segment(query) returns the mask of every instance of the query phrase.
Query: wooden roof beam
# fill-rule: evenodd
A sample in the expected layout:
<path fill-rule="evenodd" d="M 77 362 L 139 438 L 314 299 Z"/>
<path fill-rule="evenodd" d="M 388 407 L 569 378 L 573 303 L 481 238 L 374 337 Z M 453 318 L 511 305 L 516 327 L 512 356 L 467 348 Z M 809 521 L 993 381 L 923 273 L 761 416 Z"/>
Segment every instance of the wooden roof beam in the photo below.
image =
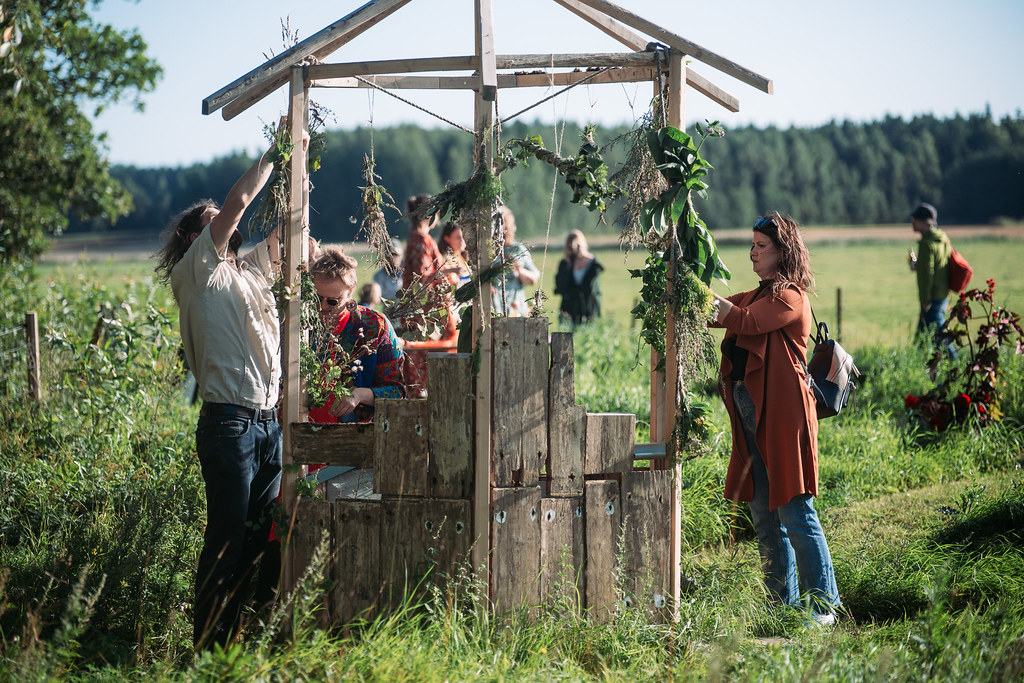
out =
<path fill-rule="evenodd" d="M 589 78 L 588 82 L 594 84 L 650 81 L 654 76 L 654 66 L 619 68 L 596 74 L 592 71 L 579 71 L 548 73 L 497 74 L 497 88 L 567 86 Z M 478 90 L 479 80 L 476 75 L 456 76 L 403 76 L 385 75 L 376 76 L 321 79 L 310 81 L 310 87 L 339 88 L 369 88 L 375 85 L 381 88 L 392 90 L 418 89 L 423 90 Z"/>
<path fill-rule="evenodd" d="M 371 0 L 364 5 L 215 92 L 203 100 L 202 113 L 208 115 L 248 94 L 245 107 L 235 107 L 232 116 L 224 115 L 225 120 L 232 118 L 279 88 L 289 81 L 289 67 L 300 62 L 309 55 L 322 59 L 405 5 L 412 0 Z"/>
<path fill-rule="evenodd" d="M 575 2 L 599 11 L 637 30 L 645 33 L 661 41 L 679 51 L 769 94 L 773 94 L 773 84 L 771 80 L 659 26 L 607 0 L 574 0 Z M 564 0 L 554 0 L 562 4 Z"/>

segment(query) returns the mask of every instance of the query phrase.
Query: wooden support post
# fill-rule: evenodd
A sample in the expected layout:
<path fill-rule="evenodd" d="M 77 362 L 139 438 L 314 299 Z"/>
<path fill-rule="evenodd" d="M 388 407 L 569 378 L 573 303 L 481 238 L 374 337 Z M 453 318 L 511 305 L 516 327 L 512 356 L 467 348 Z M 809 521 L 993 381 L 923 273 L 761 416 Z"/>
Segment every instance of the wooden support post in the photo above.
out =
<path fill-rule="evenodd" d="M 584 475 L 598 475 L 632 471 L 633 455 L 633 446 L 635 439 L 636 416 L 630 413 L 588 413 L 586 421 L 586 442 L 584 468 Z"/>
<path fill-rule="evenodd" d="M 289 221 L 284 228 L 284 271 L 282 275 L 292 291 L 285 306 L 281 331 L 283 388 L 282 393 L 283 462 L 285 474 L 282 479 L 281 500 L 284 509 L 290 513 L 296 503 L 294 476 L 288 469 L 292 462 L 291 425 L 300 421 L 301 411 L 301 382 L 299 374 L 299 361 L 301 337 L 301 303 L 298 282 L 298 270 L 308 257 L 304 239 L 304 216 L 306 155 L 301 144 L 296 144 L 290 161 L 289 170 L 291 176 Z M 301 141 L 306 128 L 308 105 L 303 66 L 291 67 L 290 93 L 288 121 L 292 140 Z M 293 564 L 293 543 L 287 541 L 283 558 L 282 574 L 283 590 L 288 593 L 294 588 L 297 577 Z"/>
<path fill-rule="evenodd" d="M 437 353 L 428 355 L 429 437 L 429 457 L 428 468 L 430 495 L 439 498 L 468 499 L 472 498 L 474 461 L 473 420 L 474 407 L 473 392 L 473 363 L 472 354 Z"/>
<path fill-rule="evenodd" d="M 376 435 L 374 453 L 373 490 L 385 497 L 396 496 L 409 496 L 422 497 L 427 495 L 429 421 L 428 400 L 383 399 L 376 402 L 374 419 Z"/>
<path fill-rule="evenodd" d="M 42 394 L 40 371 L 39 338 L 37 312 L 31 310 L 25 314 L 27 376 L 28 394 L 30 399 L 38 404 L 41 400 Z"/>
<path fill-rule="evenodd" d="M 551 364 L 549 377 L 548 452 L 547 470 L 549 477 L 548 496 L 582 496 L 586 430 L 586 408 L 575 404 L 573 341 L 573 335 L 569 332 L 554 332 L 551 336 Z"/>
<path fill-rule="evenodd" d="M 585 590 L 585 606 L 596 621 L 604 623 L 611 620 L 617 600 L 616 586 L 618 543 L 621 519 L 618 482 L 611 480 L 586 481 L 584 488 L 585 560 L 584 570 Z"/>
<path fill-rule="evenodd" d="M 370 616 L 370 612 L 381 603 L 381 593 L 384 586 L 381 557 L 382 548 L 381 529 L 383 504 L 379 501 L 353 500 L 338 500 L 333 503 L 333 531 L 335 542 L 335 553 L 333 565 L 332 621 L 334 625 L 343 625 L 362 615 Z"/>
<path fill-rule="evenodd" d="M 626 575 L 625 587 L 632 598 L 641 602 L 646 613 L 660 616 L 662 621 L 669 621 L 677 605 L 671 604 L 671 539 L 674 529 L 666 522 L 670 516 L 675 471 L 665 470 L 627 472 L 623 475 L 621 489 L 624 561 L 625 566 L 620 568 Z"/>
<path fill-rule="evenodd" d="M 493 365 L 493 342 L 490 323 L 491 311 L 491 286 L 487 283 L 481 283 L 473 308 L 473 336 L 474 352 L 479 360 L 475 386 L 474 411 L 474 425 L 475 459 L 474 472 L 472 569 L 489 581 L 490 573 L 491 437 Z M 494 105 L 477 91 L 475 102 L 475 132 L 474 159 L 477 164 L 492 168 L 494 151 Z M 475 213 L 475 229 L 469 249 L 473 259 L 475 272 L 480 273 L 490 265 L 490 229 L 493 206 L 477 206 Z M 481 0 L 475 0 L 475 32 L 476 56 L 478 63 L 481 58 L 483 34 L 493 34 L 492 27 L 484 24 L 490 13 L 481 12 Z"/>
<path fill-rule="evenodd" d="M 584 546 L 582 496 L 570 498 L 542 498 L 540 502 L 540 597 L 543 604 L 557 604 L 573 609 L 580 607 L 578 598 L 583 588 L 582 573 L 584 553 Z"/>
<path fill-rule="evenodd" d="M 540 599 L 540 510 L 541 492 L 539 486 L 493 489 L 494 498 L 492 524 L 492 602 L 497 613 L 525 606 L 538 606 Z"/>

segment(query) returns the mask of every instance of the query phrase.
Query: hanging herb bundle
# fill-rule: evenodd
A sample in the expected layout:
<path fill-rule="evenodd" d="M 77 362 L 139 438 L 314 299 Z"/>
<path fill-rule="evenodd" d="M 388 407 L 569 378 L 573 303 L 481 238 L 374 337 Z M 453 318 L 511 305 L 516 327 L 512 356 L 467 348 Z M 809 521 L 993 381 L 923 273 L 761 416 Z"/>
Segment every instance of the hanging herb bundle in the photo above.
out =
<path fill-rule="evenodd" d="M 375 171 L 375 159 L 371 145 L 371 153 L 363 157 L 362 175 L 365 184 L 359 188 L 363 216 L 357 236 L 363 235 L 370 245 L 374 255 L 374 265 L 378 268 L 383 267 L 388 274 L 394 274 L 396 268 L 394 261 L 397 253 L 387 228 L 385 209 L 389 208 L 401 214 L 388 190 L 377 182 L 380 178 Z"/>
<path fill-rule="evenodd" d="M 274 166 L 272 174 L 249 221 L 250 236 L 266 235 L 276 227 L 284 225 L 290 219 L 290 163 L 294 149 L 287 118 L 282 116 L 277 126 L 264 124 L 263 132 L 270 145 L 265 159 Z M 320 169 L 322 154 L 326 147 L 326 139 L 322 129 L 328 118 L 333 118 L 333 112 L 312 101 L 309 105 L 309 131 L 310 138 L 307 151 L 307 167 L 310 174 Z"/>

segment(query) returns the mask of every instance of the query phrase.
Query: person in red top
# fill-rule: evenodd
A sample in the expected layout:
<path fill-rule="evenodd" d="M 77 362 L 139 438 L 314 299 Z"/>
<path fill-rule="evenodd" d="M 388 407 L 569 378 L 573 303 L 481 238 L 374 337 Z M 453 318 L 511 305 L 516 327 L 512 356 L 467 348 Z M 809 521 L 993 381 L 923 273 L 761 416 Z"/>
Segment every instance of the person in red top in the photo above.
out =
<path fill-rule="evenodd" d="M 403 287 L 409 287 L 416 281 L 424 282 L 429 280 L 442 265 L 444 258 L 430 232 L 437 221 L 436 215 L 425 219 L 418 210 L 430 199 L 429 195 L 422 194 L 411 197 L 407 202 L 407 215 L 411 223 L 403 264 Z"/>
<path fill-rule="evenodd" d="M 807 252 L 796 221 L 776 212 L 754 222 L 750 260 L 761 282 L 758 288 L 724 298 L 715 294 L 717 309 L 713 325 L 725 328 L 719 386 L 732 426 L 733 446 L 725 487 L 725 498 L 748 502 L 761 556 L 766 586 L 774 601 L 795 606 L 807 599 L 813 625 L 833 625 L 841 603 L 829 549 L 812 501 L 818 491 L 817 420 L 815 401 L 800 355 L 804 355 L 812 317 L 807 294 L 814 285 Z"/>

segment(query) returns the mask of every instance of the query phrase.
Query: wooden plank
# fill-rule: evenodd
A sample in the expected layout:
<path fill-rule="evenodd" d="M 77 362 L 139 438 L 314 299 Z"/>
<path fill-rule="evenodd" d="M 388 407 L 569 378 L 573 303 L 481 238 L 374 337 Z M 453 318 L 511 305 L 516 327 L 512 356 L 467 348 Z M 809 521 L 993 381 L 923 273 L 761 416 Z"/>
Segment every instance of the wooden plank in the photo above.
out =
<path fill-rule="evenodd" d="M 307 72 L 308 77 L 312 80 L 341 78 L 388 74 L 439 71 L 467 71 L 476 69 L 477 59 L 474 55 L 461 56 L 407 59 L 383 60 L 309 65 Z"/>
<path fill-rule="evenodd" d="M 309 55 L 313 55 L 320 60 L 409 2 L 411 0 L 372 0 L 364 5 L 228 84 L 205 98 L 202 104 L 202 115 L 210 114 L 236 99 L 254 91 L 263 93 L 261 97 L 249 103 L 249 106 L 288 82 L 288 69 Z"/>
<path fill-rule="evenodd" d="M 547 461 L 548 453 L 548 397 L 549 363 L 548 320 L 541 317 L 525 319 L 523 354 L 523 381 L 525 388 L 524 401 L 520 408 L 522 416 L 522 435 L 523 485 L 532 485 L 539 481 L 539 476 Z"/>
<path fill-rule="evenodd" d="M 427 400 L 397 399 L 383 399 L 376 402 L 374 419 L 375 431 L 373 490 L 383 496 L 426 496 L 428 488 L 428 477 L 429 409 Z"/>
<path fill-rule="evenodd" d="M 523 381 L 524 372 L 522 351 L 525 341 L 525 318 L 494 318 L 492 322 L 494 341 L 493 438 L 492 474 L 495 487 L 507 487 L 524 484 L 523 441 L 523 404 L 526 398 L 526 385 Z"/>
<path fill-rule="evenodd" d="M 492 0 L 475 0 L 477 28 L 475 32 L 476 55 L 479 62 L 478 76 L 479 86 L 479 92 L 482 99 L 489 102 L 495 101 L 497 89 L 496 58 L 494 43 L 494 34 Z"/>
<path fill-rule="evenodd" d="M 428 473 L 430 496 L 439 498 L 470 499 L 473 491 L 473 416 L 474 410 L 472 354 L 437 353 L 428 355 L 428 371 L 427 375 L 429 403 Z"/>
<path fill-rule="evenodd" d="M 729 111 L 734 112 L 740 111 L 740 104 L 738 98 L 718 86 L 704 77 L 686 68 L 685 79 L 686 83 L 702 94 L 724 107 Z"/>
<path fill-rule="evenodd" d="M 498 74 L 498 88 L 568 86 L 589 78 L 588 83 L 599 84 L 648 81 L 654 77 L 654 67 L 632 67 L 614 69 L 600 74 L 584 71 L 561 72 L 553 73 Z M 471 76 L 370 76 L 361 80 L 354 77 L 348 78 L 319 79 L 310 83 L 310 87 L 327 88 L 370 88 L 375 85 L 388 90 L 419 89 L 428 90 L 476 90 L 479 85 L 477 80 Z"/>
<path fill-rule="evenodd" d="M 541 491 L 539 486 L 493 489 L 491 548 L 492 582 L 491 598 L 496 612 L 503 612 L 527 606 L 531 607 L 539 605 L 540 543 L 540 509 Z"/>
<path fill-rule="evenodd" d="M 621 491 L 624 572 L 627 607 L 642 608 L 658 621 L 669 621 L 676 604 L 672 598 L 672 571 L 671 542 L 673 531 L 670 516 L 673 499 L 673 470 L 639 471 L 623 473 Z"/>
<path fill-rule="evenodd" d="M 583 515 L 583 500 L 581 496 L 570 498 L 541 498 L 540 506 L 540 594 L 543 604 L 556 604 L 574 610 L 580 608 L 580 596 L 583 588 L 582 571 L 584 554 Z"/>
<path fill-rule="evenodd" d="M 768 94 L 773 94 L 773 85 L 771 80 L 655 24 L 607 0 L 576 0 L 581 4 L 588 6 L 618 20 L 636 30 L 641 31 L 690 56 Z"/>
<path fill-rule="evenodd" d="M 471 541 L 471 503 L 465 500 L 431 499 L 406 499 L 387 499 L 383 501 L 382 533 L 380 544 L 386 591 L 391 607 L 396 607 L 405 597 L 420 598 L 435 584 L 443 591 L 449 580 L 458 575 L 461 566 L 469 560 Z"/>
<path fill-rule="evenodd" d="M 344 465 L 359 468 L 369 468 L 374 466 L 374 449 L 375 437 L 373 424 L 317 424 L 304 422 L 290 424 L 292 453 L 292 462 L 298 464 Z"/>
<path fill-rule="evenodd" d="M 586 481 L 584 488 L 584 542 L 585 552 L 584 575 L 584 605 L 593 619 L 601 623 L 610 621 L 615 611 L 617 598 L 616 585 L 618 544 L 621 518 L 618 483 L 613 480 Z"/>
<path fill-rule="evenodd" d="M 583 472 L 586 436 L 586 407 L 575 405 L 573 338 L 570 332 L 552 332 L 551 337 L 551 365 L 549 373 L 548 454 L 547 470 L 549 477 L 548 494 L 552 496 L 580 496 L 583 489 Z"/>
<path fill-rule="evenodd" d="M 299 501 L 296 510 L 294 525 L 288 537 L 287 549 L 291 554 L 296 585 L 301 586 L 304 581 L 308 581 L 306 587 L 311 590 L 318 590 L 326 578 L 331 577 L 334 552 L 332 540 L 331 505 L 323 500 L 304 499 Z M 321 624 L 326 625 L 329 613 L 329 595 L 324 595 L 320 617 Z M 314 555 L 320 551 L 323 544 L 322 565 L 313 566 Z"/>
<path fill-rule="evenodd" d="M 616 413 L 588 413 L 586 417 L 586 440 L 584 470 L 584 475 L 595 475 L 626 472 L 632 470 L 632 457 L 635 434 L 636 416 L 632 414 Z"/>
<path fill-rule="evenodd" d="M 381 501 L 343 500 L 333 502 L 333 523 L 335 546 L 331 618 L 334 625 L 339 626 L 347 624 L 360 617 L 372 619 L 376 608 L 380 605 L 382 589 L 384 582 L 381 567 L 381 530 L 383 505 Z"/>

